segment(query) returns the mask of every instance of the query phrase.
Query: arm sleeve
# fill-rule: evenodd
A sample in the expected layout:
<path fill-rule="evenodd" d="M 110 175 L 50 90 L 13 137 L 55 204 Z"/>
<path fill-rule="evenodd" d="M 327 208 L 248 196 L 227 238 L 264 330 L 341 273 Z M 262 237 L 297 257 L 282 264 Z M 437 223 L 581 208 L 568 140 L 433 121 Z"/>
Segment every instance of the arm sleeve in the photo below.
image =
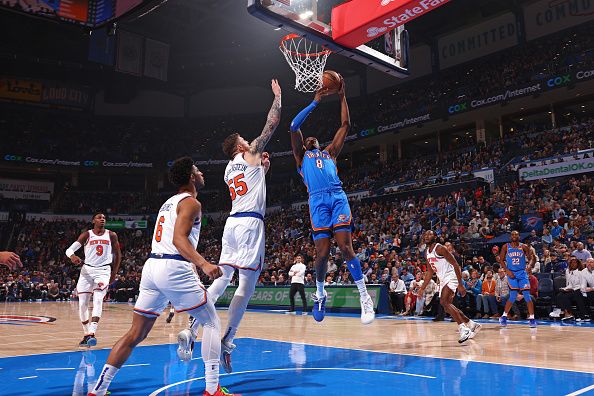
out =
<path fill-rule="evenodd" d="M 295 117 L 291 123 L 290 130 L 291 132 L 295 132 L 299 131 L 301 126 L 303 123 L 311 113 L 317 106 L 319 102 L 315 101 L 314 101 L 304 109 Z"/>
<path fill-rule="evenodd" d="M 66 251 L 65 253 L 68 258 L 69 256 L 69 258 L 76 253 L 76 251 L 82 247 L 81 243 L 80 243 L 77 241 L 75 241 Z"/>

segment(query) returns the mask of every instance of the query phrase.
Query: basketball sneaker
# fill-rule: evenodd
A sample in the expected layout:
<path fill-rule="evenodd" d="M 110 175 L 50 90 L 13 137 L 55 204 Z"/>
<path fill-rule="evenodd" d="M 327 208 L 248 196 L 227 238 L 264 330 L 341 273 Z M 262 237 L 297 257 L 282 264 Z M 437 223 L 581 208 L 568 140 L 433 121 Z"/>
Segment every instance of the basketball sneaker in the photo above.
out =
<path fill-rule="evenodd" d="M 471 320 L 469 323 L 470 324 L 469 328 L 471 331 L 470 339 L 473 339 L 475 336 L 480 330 L 482 326 L 478 323 Z"/>
<path fill-rule="evenodd" d="M 327 297 L 327 293 L 324 289 L 324 295 L 321 299 L 317 296 L 317 292 L 312 294 L 312 299 L 314 303 L 314 305 L 312 311 L 313 316 L 316 321 L 319 322 L 323 321 L 323 320 L 325 316 L 325 306 Z"/>
<path fill-rule="evenodd" d="M 229 390 L 225 388 L 218 385 L 217 391 L 213 394 L 211 394 L 207 391 L 205 390 L 203 394 L 203 396 L 242 396 L 239 394 L 233 394 L 228 391 Z"/>
<path fill-rule="evenodd" d="M 468 327 L 464 325 L 460 325 L 459 327 L 460 337 L 458 341 L 460 344 L 466 341 L 471 338 L 472 332 Z"/>
<path fill-rule="evenodd" d="M 535 328 L 537 327 L 537 323 L 535 318 L 531 318 L 533 319 L 529 319 L 529 327 L 531 328 Z"/>
<path fill-rule="evenodd" d="M 360 304 L 361 302 L 361 322 L 366 325 L 371 323 L 375 320 L 375 315 L 372 297 L 368 293 L 366 297 L 361 297 Z"/>
<path fill-rule="evenodd" d="M 554 318 L 559 318 L 562 312 L 562 310 L 558 308 L 555 308 L 549 315 L 549 317 Z"/>
<path fill-rule="evenodd" d="M 80 341 L 79 346 L 80 347 L 88 347 L 88 346 L 87 342 L 90 336 L 88 335 L 84 335 L 83 339 Z"/>
<path fill-rule="evenodd" d="M 92 334 L 88 336 L 87 342 L 87 346 L 89 347 L 93 347 L 97 345 L 97 339 L 96 339 L 94 334 Z"/>
<path fill-rule="evenodd" d="M 507 316 L 501 316 L 499 319 L 500 326 L 503 327 L 507 327 Z"/>
<path fill-rule="evenodd" d="M 191 360 L 193 352 L 194 344 L 192 337 L 191 331 L 189 329 L 185 329 L 178 333 L 178 343 L 177 354 L 180 360 L 187 362 Z"/>
<path fill-rule="evenodd" d="M 222 340 L 221 344 L 220 365 L 222 366 L 226 373 L 232 373 L 232 369 L 231 352 L 235 349 L 236 345 L 230 342 Z"/>

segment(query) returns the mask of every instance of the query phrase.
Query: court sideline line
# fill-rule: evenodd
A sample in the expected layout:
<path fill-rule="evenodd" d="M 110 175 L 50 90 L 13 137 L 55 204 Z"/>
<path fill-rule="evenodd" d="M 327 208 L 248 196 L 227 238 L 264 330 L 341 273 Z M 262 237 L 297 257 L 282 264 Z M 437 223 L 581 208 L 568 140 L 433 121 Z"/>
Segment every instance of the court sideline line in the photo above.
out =
<path fill-rule="evenodd" d="M 566 395 L 567 396 L 577 396 L 585 393 L 589 391 L 594 389 L 594 384 L 593 384 L 589 386 L 578 390 L 576 391 Z"/>

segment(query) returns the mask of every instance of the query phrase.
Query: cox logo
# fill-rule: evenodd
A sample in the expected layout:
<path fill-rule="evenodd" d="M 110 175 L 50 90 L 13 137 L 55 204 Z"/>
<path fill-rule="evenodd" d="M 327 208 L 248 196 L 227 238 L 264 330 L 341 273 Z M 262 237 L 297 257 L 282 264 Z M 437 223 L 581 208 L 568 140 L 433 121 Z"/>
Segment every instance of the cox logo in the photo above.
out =
<path fill-rule="evenodd" d="M 467 104 L 466 102 L 464 103 L 458 104 L 450 106 L 448 109 L 449 114 L 453 114 L 467 110 Z"/>
<path fill-rule="evenodd" d="M 571 82 L 571 78 L 569 74 L 568 75 L 560 76 L 551 79 L 547 81 L 547 86 L 551 88 L 562 85 L 567 84 Z"/>
<path fill-rule="evenodd" d="M 376 134 L 376 130 L 375 128 L 371 128 L 373 129 L 362 130 L 359 134 L 360 137 L 364 137 L 371 136 Z"/>
<path fill-rule="evenodd" d="M 9 155 L 5 155 L 4 158 L 5 161 L 22 161 L 23 159 L 23 157 L 21 156 Z"/>
<path fill-rule="evenodd" d="M 99 162 L 97 161 L 92 161 L 88 160 L 83 162 L 83 165 L 87 167 L 99 166 Z"/>

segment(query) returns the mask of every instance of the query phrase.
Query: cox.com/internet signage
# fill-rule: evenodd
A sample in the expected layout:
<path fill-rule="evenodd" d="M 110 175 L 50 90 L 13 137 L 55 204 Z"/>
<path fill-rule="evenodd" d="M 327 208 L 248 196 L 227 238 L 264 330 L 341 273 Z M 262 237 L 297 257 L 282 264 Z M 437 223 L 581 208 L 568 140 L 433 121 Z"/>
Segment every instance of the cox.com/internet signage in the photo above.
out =
<path fill-rule="evenodd" d="M 483 107 L 500 103 L 558 88 L 564 87 L 594 78 L 594 70 L 581 70 L 579 71 L 552 77 L 537 83 L 533 83 L 513 88 L 485 97 L 475 98 L 462 102 L 452 104 L 448 106 L 447 113 L 452 115 L 469 111 Z"/>

